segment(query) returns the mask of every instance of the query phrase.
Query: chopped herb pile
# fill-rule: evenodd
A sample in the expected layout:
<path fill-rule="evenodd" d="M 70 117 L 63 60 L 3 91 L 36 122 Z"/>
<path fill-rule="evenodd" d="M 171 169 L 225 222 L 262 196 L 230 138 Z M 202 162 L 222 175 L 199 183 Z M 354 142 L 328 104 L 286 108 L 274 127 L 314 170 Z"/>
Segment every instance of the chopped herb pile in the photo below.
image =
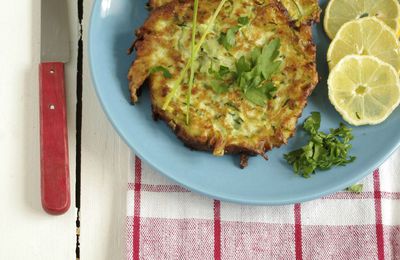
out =
<path fill-rule="evenodd" d="M 346 187 L 346 191 L 347 191 L 359 194 L 363 191 L 363 184 L 356 184 L 351 186 L 347 188 Z"/>
<path fill-rule="evenodd" d="M 327 170 L 334 166 L 343 166 L 354 161 L 356 157 L 347 155 L 352 146 L 351 146 L 350 142 L 353 138 L 352 129 L 347 127 L 341 123 L 338 129 L 331 129 L 329 134 L 319 131 L 321 118 L 319 112 L 312 112 L 310 117 L 307 118 L 303 125 L 304 130 L 310 134 L 310 140 L 306 145 L 299 149 L 284 155 L 284 157 L 291 166 L 292 164 L 295 173 L 299 174 L 306 178 L 310 177 L 311 174 L 315 174 L 315 170 Z"/>
<path fill-rule="evenodd" d="M 152 74 L 158 72 L 162 72 L 164 77 L 167 78 L 171 78 L 172 76 L 168 69 L 164 68 L 166 67 L 160 66 L 155 66 L 150 69 L 150 74 Z"/>

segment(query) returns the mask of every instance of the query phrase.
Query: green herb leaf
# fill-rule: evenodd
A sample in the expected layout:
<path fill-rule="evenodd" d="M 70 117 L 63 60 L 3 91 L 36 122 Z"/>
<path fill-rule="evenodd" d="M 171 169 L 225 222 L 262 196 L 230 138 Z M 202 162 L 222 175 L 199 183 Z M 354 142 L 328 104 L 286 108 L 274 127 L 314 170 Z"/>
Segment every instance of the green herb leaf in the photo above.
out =
<path fill-rule="evenodd" d="M 162 66 L 155 66 L 151 68 L 150 69 L 150 74 L 152 74 L 158 72 L 162 72 L 164 77 L 167 78 L 172 78 L 172 74 L 169 71 L 169 70 Z"/>
<path fill-rule="evenodd" d="M 307 118 L 303 125 L 303 128 L 312 135 L 315 135 L 318 131 L 320 127 L 320 123 L 321 119 L 320 114 L 319 112 L 312 112 L 310 117 Z"/>
<path fill-rule="evenodd" d="M 236 80 L 246 99 L 255 104 L 261 106 L 265 105 L 267 99 L 272 99 L 277 88 L 270 80 L 272 75 L 281 67 L 281 61 L 275 60 L 279 56 L 280 40 L 278 39 L 273 40 L 262 48 L 257 48 L 253 49 L 250 55 L 250 61 L 246 61 L 246 59 L 243 55 L 236 63 Z"/>
<path fill-rule="evenodd" d="M 251 53 L 251 61 L 254 66 L 256 64 L 258 59 L 261 54 L 261 48 L 256 47 L 256 48 L 253 49 Z"/>
<path fill-rule="evenodd" d="M 264 94 L 268 99 L 272 99 L 273 97 L 273 95 L 277 89 L 273 83 L 269 82 L 268 82 L 262 86 L 261 89 Z"/>
<path fill-rule="evenodd" d="M 229 85 L 236 83 L 246 99 L 255 105 L 264 106 L 267 100 L 274 98 L 277 88 L 271 81 L 271 76 L 279 70 L 282 62 L 275 59 L 279 56 L 280 40 L 276 39 L 268 43 L 262 48 L 254 48 L 251 52 L 249 57 L 242 56 L 236 61 L 235 66 L 236 71 L 231 71 L 228 67 L 221 65 L 218 72 L 210 68 L 208 72 L 214 76 L 213 81 L 209 84 L 215 92 L 220 93 L 227 91 Z M 226 38 L 221 39 L 221 41 L 226 41 Z"/>
<path fill-rule="evenodd" d="M 272 74 L 277 71 L 281 64 L 281 62 L 279 61 L 275 61 L 279 54 L 280 43 L 280 39 L 274 39 L 267 45 L 263 47 L 261 55 L 257 61 L 262 73 L 265 79 L 269 79 Z"/>
<path fill-rule="evenodd" d="M 220 81 L 216 80 L 211 80 L 210 85 L 213 90 L 218 94 L 224 93 L 228 91 L 229 87 L 230 86 Z"/>
<path fill-rule="evenodd" d="M 231 27 L 233 28 L 228 29 L 226 33 L 221 33 L 219 38 L 218 41 L 221 45 L 223 45 L 225 49 L 229 50 L 235 45 L 236 39 L 236 33 L 238 32 L 239 28 L 238 26 Z"/>
<path fill-rule="evenodd" d="M 246 99 L 255 104 L 260 106 L 264 106 L 265 104 L 266 99 L 264 94 L 260 88 L 249 88 L 244 94 L 244 95 L 246 98 Z"/>
<path fill-rule="evenodd" d="M 368 13 L 364 13 L 360 15 L 359 18 L 360 19 L 366 17 L 370 16 L 369 15 Z"/>
<path fill-rule="evenodd" d="M 236 67 L 236 72 L 239 77 L 240 77 L 242 73 L 247 72 L 251 70 L 251 66 L 246 60 L 244 56 L 241 56 L 238 61 L 237 61 L 235 65 Z"/>
<path fill-rule="evenodd" d="M 238 20 L 238 26 L 234 26 L 228 29 L 225 33 L 221 33 L 219 38 L 218 39 L 219 44 L 223 45 L 225 49 L 229 51 L 235 44 L 236 42 L 236 34 L 239 30 L 242 27 L 248 24 L 249 22 L 249 18 L 246 16 L 242 17 L 239 17 Z"/>
<path fill-rule="evenodd" d="M 233 73 L 228 67 L 221 65 L 218 71 L 215 71 L 211 69 L 209 69 L 208 73 L 214 76 L 205 86 L 210 87 L 218 94 L 226 92 L 231 84 L 230 83 Z"/>
<path fill-rule="evenodd" d="M 246 16 L 242 16 L 244 17 L 239 17 L 238 19 L 238 23 L 243 26 L 248 24 L 249 22 L 249 18 Z"/>
<path fill-rule="evenodd" d="M 220 77 L 223 77 L 228 74 L 231 73 L 230 69 L 228 67 L 221 65 L 219 69 L 218 74 Z"/>
<path fill-rule="evenodd" d="M 363 184 L 356 184 L 351 186 L 347 188 L 346 187 L 346 191 L 353 192 L 359 194 L 363 191 Z"/>
<path fill-rule="evenodd" d="M 310 139 L 306 145 L 283 156 L 292 167 L 293 165 L 293 170 L 304 177 L 307 178 L 314 174 L 316 170 L 327 170 L 334 166 L 343 166 L 354 161 L 356 157 L 347 155 L 352 147 L 349 142 L 353 139 L 352 130 L 341 123 L 338 129 L 330 129 L 330 133 L 319 132 L 321 118 L 319 112 L 314 112 L 304 122 L 303 127 L 310 135 Z"/>

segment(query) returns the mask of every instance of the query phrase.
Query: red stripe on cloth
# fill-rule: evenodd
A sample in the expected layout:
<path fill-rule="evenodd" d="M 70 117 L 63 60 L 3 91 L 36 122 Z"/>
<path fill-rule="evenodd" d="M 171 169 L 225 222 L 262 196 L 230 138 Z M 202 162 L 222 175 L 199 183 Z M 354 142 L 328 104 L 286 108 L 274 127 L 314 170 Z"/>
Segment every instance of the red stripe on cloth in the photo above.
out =
<path fill-rule="evenodd" d="M 294 232 L 295 236 L 295 251 L 296 259 L 298 260 L 302 260 L 302 235 L 301 216 L 301 205 L 299 204 L 295 204 L 294 207 L 295 228 Z"/>
<path fill-rule="evenodd" d="M 320 198 L 325 200 L 334 199 L 374 199 L 375 197 L 375 192 L 362 192 L 358 194 L 359 193 L 349 192 L 339 192 Z M 400 200 L 400 192 L 380 192 L 381 196 L 381 199 L 396 200 Z"/>
<path fill-rule="evenodd" d="M 379 169 L 376 169 L 373 174 L 374 186 L 375 212 L 376 224 L 376 228 L 377 248 L 378 260 L 382 260 L 385 258 L 384 247 L 383 227 L 382 222 L 382 211 L 381 200 L 382 198 L 380 188 L 380 184 Z"/>
<path fill-rule="evenodd" d="M 381 190 L 380 194 L 381 192 L 381 198 L 384 199 L 399 200 L 400 200 L 400 192 L 382 192 Z"/>
<path fill-rule="evenodd" d="M 141 191 L 152 192 L 163 192 L 167 193 L 172 192 L 170 193 L 179 192 L 190 192 L 190 190 L 175 184 L 147 184 L 141 183 Z M 374 199 L 375 197 L 374 192 L 364 192 L 358 193 L 343 191 L 345 192 L 339 192 L 329 195 L 320 198 L 326 200 L 345 199 Z M 389 200 L 400 200 L 400 192 L 381 192 L 381 198 Z M 135 186 L 134 183 L 128 183 L 128 190 L 134 190 Z"/>
<path fill-rule="evenodd" d="M 220 201 L 216 200 L 214 200 L 214 259 L 216 260 L 220 260 L 221 258 L 221 223 L 220 212 L 221 208 Z"/>
<path fill-rule="evenodd" d="M 138 260 L 139 258 L 140 242 L 140 215 L 141 187 L 141 179 L 142 169 L 141 160 L 137 157 L 135 157 L 135 175 L 134 196 L 134 215 L 133 226 L 134 224 L 133 231 L 133 260 Z"/>

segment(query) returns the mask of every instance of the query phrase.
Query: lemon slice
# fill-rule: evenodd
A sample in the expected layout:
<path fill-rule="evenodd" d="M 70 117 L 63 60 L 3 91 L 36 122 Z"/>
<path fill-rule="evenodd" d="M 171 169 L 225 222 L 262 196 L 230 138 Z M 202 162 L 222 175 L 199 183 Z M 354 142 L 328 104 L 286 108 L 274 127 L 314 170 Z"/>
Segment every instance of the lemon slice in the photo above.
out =
<path fill-rule="evenodd" d="M 372 17 L 376 17 L 383 21 L 395 31 L 398 37 L 400 34 L 400 6 L 397 0 L 331 0 L 326 8 L 324 22 L 324 28 L 329 38 L 333 39 L 343 24 L 349 21 L 367 16 Z"/>
<path fill-rule="evenodd" d="M 371 55 L 377 57 L 383 61 L 393 65 L 398 72 L 400 69 L 400 47 L 393 30 L 377 18 L 364 18 L 352 21 L 351 21 L 342 26 L 342 27 L 339 31 L 329 47 L 327 57 L 330 70 L 344 57 L 351 54 L 366 55 Z"/>
<path fill-rule="evenodd" d="M 336 109 L 348 123 L 355 125 L 378 124 L 385 120 L 400 103 L 400 82 L 397 71 L 389 64 L 384 62 L 373 56 L 369 56 L 349 55 L 342 59 L 332 71 L 329 76 L 328 81 L 328 87 L 329 99 Z"/>

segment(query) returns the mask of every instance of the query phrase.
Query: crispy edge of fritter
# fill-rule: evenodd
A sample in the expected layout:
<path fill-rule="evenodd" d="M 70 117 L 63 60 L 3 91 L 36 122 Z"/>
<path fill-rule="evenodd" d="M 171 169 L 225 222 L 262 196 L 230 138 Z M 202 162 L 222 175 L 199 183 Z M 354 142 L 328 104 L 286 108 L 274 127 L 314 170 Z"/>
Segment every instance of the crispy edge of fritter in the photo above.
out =
<path fill-rule="evenodd" d="M 149 0 L 148 5 L 151 11 L 152 10 L 158 8 L 167 4 L 171 2 L 170 0 Z"/>
<path fill-rule="evenodd" d="M 178 138 L 187 146 L 195 150 L 208 151 L 213 151 L 217 147 L 224 146 L 224 153 L 229 154 L 256 155 L 260 155 L 266 158 L 265 153 L 275 147 L 277 148 L 287 143 L 289 138 L 293 137 L 296 131 L 296 126 L 291 130 L 289 135 L 286 138 L 281 127 L 271 138 L 273 140 L 267 144 L 261 143 L 259 149 L 231 144 L 226 146 L 220 143 L 221 139 L 215 136 L 208 139 L 192 137 L 183 127 L 175 123 L 173 119 L 169 117 L 165 111 L 154 105 L 154 100 L 152 88 L 153 84 L 149 75 L 149 69 L 153 64 L 137 64 L 143 62 L 140 57 L 148 55 L 152 50 L 151 46 L 145 44 L 147 37 L 157 37 L 151 34 L 152 28 L 157 20 L 168 17 L 174 12 L 176 4 L 191 4 L 190 0 L 183 1 L 181 0 L 176 0 L 154 10 L 141 28 L 136 33 L 137 39 L 133 45 L 137 52 L 137 57 L 130 69 L 128 78 L 130 82 L 130 87 L 132 102 L 136 103 L 138 99 L 137 92 L 147 78 L 150 89 L 153 118 L 156 120 L 160 119 L 166 122 L 170 127 Z M 301 91 L 302 95 L 297 101 L 304 108 L 299 110 L 298 113 L 286 118 L 281 125 L 288 125 L 291 120 L 295 117 L 296 123 L 307 103 L 307 99 L 314 89 L 318 82 L 318 76 L 316 68 L 316 47 L 312 40 L 311 25 L 305 24 L 296 27 L 290 22 L 286 8 L 279 2 L 275 0 L 271 0 L 270 7 L 276 8 L 277 11 L 287 16 L 288 26 L 300 33 L 306 34 L 305 39 L 311 39 L 307 44 L 310 53 L 313 55 L 313 63 L 310 63 L 311 69 L 314 76 L 313 80 Z M 245 157 L 241 161 L 245 167 Z"/>
<path fill-rule="evenodd" d="M 308 16 L 300 17 L 300 19 L 296 20 L 295 18 L 290 16 L 290 14 L 289 7 L 283 2 L 288 1 L 289 1 L 293 3 L 296 1 L 290 0 L 279 0 L 284 7 L 288 10 L 289 16 L 290 19 L 294 26 L 295 24 L 299 22 L 302 24 L 309 24 L 315 23 L 320 21 L 320 18 L 321 10 L 319 6 L 318 0 L 297 0 L 296 6 L 299 5 L 300 7 L 315 6 L 316 8 L 312 10 L 314 11 Z"/>
<path fill-rule="evenodd" d="M 168 18 L 172 12 L 174 12 L 176 3 L 178 3 L 178 0 L 175 0 L 171 2 L 152 11 L 142 26 L 135 31 L 136 39 L 133 43 L 128 52 L 131 53 L 136 49 L 136 58 L 132 63 L 128 73 L 129 88 L 131 95 L 131 100 L 134 105 L 138 100 L 138 95 L 137 93 L 144 83 L 149 76 L 150 72 L 150 68 L 155 65 L 150 63 L 148 59 L 142 59 L 142 57 L 150 56 L 151 52 L 154 50 L 153 46 L 145 44 L 148 41 L 152 41 L 151 38 L 157 38 L 157 35 L 153 33 L 153 28 L 158 20 L 164 18 Z"/>
<path fill-rule="evenodd" d="M 319 22 L 320 16 L 321 11 L 318 4 L 318 0 L 298 0 L 300 5 L 305 5 L 310 4 L 310 5 L 314 4 L 318 7 L 307 19 L 303 19 L 301 22 L 308 24 L 315 22 Z M 149 0 L 148 5 L 150 10 L 153 10 L 161 7 L 174 1 L 175 0 Z M 292 19 L 289 14 L 288 18 L 289 17 L 290 19 L 294 26 L 295 25 L 297 21 Z M 283 0 L 282 0 L 280 1 L 279 1 L 286 10 L 288 10 L 288 9 L 283 2 Z M 178 0 L 178 2 L 184 2 L 184 0 Z M 291 1 L 293 0 L 288 0 Z"/>

